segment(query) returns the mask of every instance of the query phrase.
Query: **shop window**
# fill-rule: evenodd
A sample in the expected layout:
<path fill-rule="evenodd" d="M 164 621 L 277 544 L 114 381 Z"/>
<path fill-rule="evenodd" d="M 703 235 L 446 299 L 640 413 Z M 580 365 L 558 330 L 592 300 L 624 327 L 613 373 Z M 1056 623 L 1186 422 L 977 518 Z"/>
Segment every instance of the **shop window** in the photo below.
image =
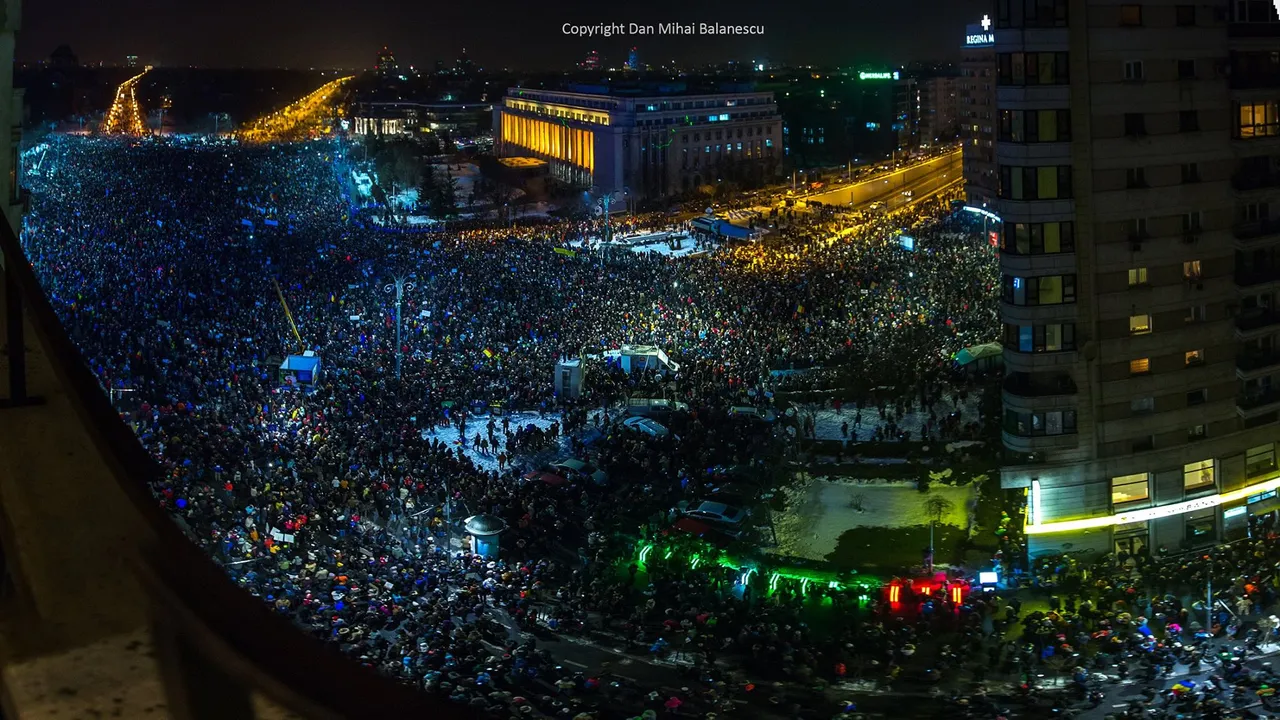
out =
<path fill-rule="evenodd" d="M 1184 489 L 1188 491 L 1200 490 L 1215 485 L 1215 462 L 1212 458 L 1184 465 Z"/>
<path fill-rule="evenodd" d="M 1216 507 L 1186 514 L 1186 541 L 1198 543 L 1212 540 L 1216 533 Z"/>
<path fill-rule="evenodd" d="M 1111 478 L 1111 499 L 1114 506 L 1127 505 L 1148 500 L 1150 491 L 1150 473 L 1138 473 L 1129 475 L 1115 477 Z"/>

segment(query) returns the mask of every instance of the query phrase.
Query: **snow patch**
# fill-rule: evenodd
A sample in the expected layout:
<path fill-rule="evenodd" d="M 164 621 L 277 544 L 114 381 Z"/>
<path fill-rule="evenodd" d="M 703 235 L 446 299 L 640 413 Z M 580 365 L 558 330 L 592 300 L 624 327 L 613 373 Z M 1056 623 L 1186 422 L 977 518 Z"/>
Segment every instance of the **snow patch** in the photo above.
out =
<path fill-rule="evenodd" d="M 842 534 L 847 530 L 866 527 L 902 528 L 929 525 L 926 501 L 933 497 L 941 498 L 949 504 L 939 520 L 940 524 L 966 528 L 969 523 L 969 509 L 975 500 L 975 487 L 971 484 L 962 486 L 932 485 L 927 493 L 918 492 L 915 483 L 875 479 L 869 480 L 845 480 L 834 478 L 814 478 L 797 486 L 786 488 L 787 510 L 773 515 L 780 554 L 820 561 L 835 550 Z"/>

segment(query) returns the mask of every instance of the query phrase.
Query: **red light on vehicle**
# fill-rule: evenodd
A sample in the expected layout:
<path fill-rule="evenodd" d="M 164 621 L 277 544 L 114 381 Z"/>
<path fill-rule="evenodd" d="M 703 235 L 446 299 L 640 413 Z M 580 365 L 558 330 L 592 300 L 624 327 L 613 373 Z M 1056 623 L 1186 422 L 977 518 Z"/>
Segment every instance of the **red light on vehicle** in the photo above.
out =
<path fill-rule="evenodd" d="M 899 603 L 901 587 L 896 583 L 889 586 L 889 599 L 890 603 Z"/>
<path fill-rule="evenodd" d="M 959 586 L 951 588 L 952 601 L 956 604 L 960 604 L 962 601 L 963 589 Z"/>

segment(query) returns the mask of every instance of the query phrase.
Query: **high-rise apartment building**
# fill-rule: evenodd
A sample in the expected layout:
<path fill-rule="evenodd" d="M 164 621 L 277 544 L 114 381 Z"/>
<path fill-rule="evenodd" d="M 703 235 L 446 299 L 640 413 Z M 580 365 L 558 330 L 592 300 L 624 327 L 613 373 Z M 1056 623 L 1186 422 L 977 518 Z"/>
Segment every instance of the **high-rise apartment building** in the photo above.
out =
<path fill-rule="evenodd" d="M 962 144 L 966 199 L 970 206 L 992 208 L 994 204 L 998 187 L 998 174 L 995 160 L 996 78 L 995 32 L 990 15 L 984 15 L 981 21 L 967 26 L 962 46 L 961 73 L 957 86 L 956 110 Z"/>
<path fill-rule="evenodd" d="M 1017 457 L 1001 473 L 1005 488 L 1027 488 L 1029 552 L 1174 550 L 1244 533 L 1249 517 L 1277 509 L 1276 441 L 1280 438 L 1280 100 L 1280 24 L 1271 0 L 1149 0 L 997 0 L 993 32 L 997 66 L 997 212 L 1002 218 L 1002 314 L 1004 325 L 1004 446 Z"/>
<path fill-rule="evenodd" d="M 398 64 L 392 52 L 385 46 L 378 52 L 376 59 L 374 69 L 377 74 L 384 77 L 395 75 L 398 71 Z"/>
<path fill-rule="evenodd" d="M 957 89 L 960 79 L 953 75 L 935 75 L 919 79 L 918 83 L 919 103 L 919 142 L 921 146 L 930 146 L 953 143 L 958 133 L 957 100 Z"/>

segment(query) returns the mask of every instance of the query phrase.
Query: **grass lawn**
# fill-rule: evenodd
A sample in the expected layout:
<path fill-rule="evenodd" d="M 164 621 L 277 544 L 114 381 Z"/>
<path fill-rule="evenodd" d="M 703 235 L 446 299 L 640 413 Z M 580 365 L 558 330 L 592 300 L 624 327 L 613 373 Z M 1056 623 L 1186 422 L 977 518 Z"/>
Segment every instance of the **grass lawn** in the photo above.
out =
<path fill-rule="evenodd" d="M 846 530 L 840 536 L 835 550 L 826 556 L 826 560 L 842 568 L 876 568 L 888 571 L 905 570 L 922 564 L 923 550 L 929 545 L 929 529 L 927 525 L 900 528 L 872 527 L 859 527 Z M 962 559 L 962 549 L 967 536 L 967 530 L 947 525 L 936 525 L 934 532 L 934 563 L 959 563 Z"/>

